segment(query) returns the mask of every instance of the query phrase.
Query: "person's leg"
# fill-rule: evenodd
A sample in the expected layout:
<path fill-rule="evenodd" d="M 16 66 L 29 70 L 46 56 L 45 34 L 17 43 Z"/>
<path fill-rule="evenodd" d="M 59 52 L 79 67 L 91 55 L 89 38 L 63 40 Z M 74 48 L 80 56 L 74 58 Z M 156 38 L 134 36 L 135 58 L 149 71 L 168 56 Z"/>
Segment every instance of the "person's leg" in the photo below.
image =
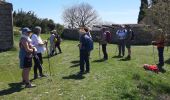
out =
<path fill-rule="evenodd" d="M 117 56 L 121 56 L 121 41 L 119 39 L 118 44 L 119 55 Z"/>
<path fill-rule="evenodd" d="M 122 48 L 122 56 L 126 55 L 125 54 L 125 40 L 122 40 L 122 44 L 121 42 Z"/>
<path fill-rule="evenodd" d="M 34 64 L 34 79 L 37 79 L 38 77 L 37 68 L 38 70 L 38 63 L 37 65 L 38 62 L 36 58 L 34 57 L 33 56 Z"/>
<path fill-rule="evenodd" d="M 90 67 L 88 66 L 90 66 L 89 61 L 89 53 L 87 52 L 86 51 L 84 57 L 86 58 L 84 59 L 86 64 L 86 72 L 89 72 L 90 71 Z"/>
<path fill-rule="evenodd" d="M 107 44 L 105 44 L 105 59 L 108 59 L 107 48 Z"/>
<path fill-rule="evenodd" d="M 29 77 L 30 68 L 24 68 L 23 71 L 23 76 L 26 84 L 30 84 Z"/>
<path fill-rule="evenodd" d="M 159 48 L 158 49 L 159 62 L 159 65 L 162 66 L 164 65 L 164 56 L 163 55 L 164 49 L 165 48 L 161 47 Z"/>
<path fill-rule="evenodd" d="M 107 51 L 106 50 L 106 45 L 108 44 L 102 44 L 102 50 L 104 55 L 104 59 L 108 59 Z"/>
<path fill-rule="evenodd" d="M 36 59 L 40 61 L 37 61 L 38 71 L 39 69 L 39 75 L 42 76 L 43 76 L 42 67 L 42 55 L 43 54 L 39 53 L 37 54 L 38 58 Z"/>
<path fill-rule="evenodd" d="M 62 53 L 60 46 L 60 43 L 58 43 L 57 47 L 59 51 L 59 53 Z"/>
<path fill-rule="evenodd" d="M 81 51 L 80 49 L 80 71 L 81 73 L 84 72 L 84 51 Z"/>

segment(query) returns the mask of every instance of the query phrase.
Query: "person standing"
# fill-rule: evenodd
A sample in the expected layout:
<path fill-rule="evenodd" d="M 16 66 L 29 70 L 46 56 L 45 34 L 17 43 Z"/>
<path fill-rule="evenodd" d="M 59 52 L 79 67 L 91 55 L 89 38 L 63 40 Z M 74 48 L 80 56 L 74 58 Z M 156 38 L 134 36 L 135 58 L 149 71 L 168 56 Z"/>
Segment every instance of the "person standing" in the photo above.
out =
<path fill-rule="evenodd" d="M 116 34 L 118 38 L 118 45 L 119 55 L 117 56 L 122 57 L 125 55 L 125 44 L 126 32 L 127 32 L 124 26 L 125 25 L 121 25 L 119 29 L 117 30 Z"/>
<path fill-rule="evenodd" d="M 53 30 L 49 33 L 51 33 L 51 35 L 49 39 L 50 39 L 50 56 L 54 56 L 53 55 L 58 53 L 56 53 L 55 42 L 56 41 L 55 36 L 56 30 Z"/>
<path fill-rule="evenodd" d="M 85 73 L 89 73 L 90 71 L 89 55 L 90 52 L 93 48 L 93 42 L 91 38 L 87 35 L 85 30 L 83 29 L 85 28 L 80 28 L 79 33 L 80 31 L 81 36 L 80 34 L 80 42 L 79 46 L 80 50 L 80 74 L 83 74 L 84 72 L 84 65 L 86 65 L 86 68 Z"/>
<path fill-rule="evenodd" d="M 22 81 L 25 85 L 25 88 L 29 88 L 34 87 L 36 86 L 32 84 L 31 83 L 29 79 L 29 75 L 32 65 L 32 55 L 33 57 L 32 52 L 33 54 L 36 50 L 37 49 L 32 46 L 30 37 L 32 33 L 30 29 L 26 27 L 22 29 L 22 32 L 19 44 L 19 49 L 20 47 L 19 54 L 20 64 L 20 68 L 23 69 L 22 74 Z"/>
<path fill-rule="evenodd" d="M 162 68 L 164 65 L 164 52 L 165 40 L 165 36 L 162 30 L 163 29 L 159 29 L 158 31 L 159 35 L 157 37 L 156 41 L 152 41 L 152 44 L 157 46 L 159 61 L 159 63 L 157 65 L 159 69 L 159 71 L 164 71 L 164 69 Z"/>
<path fill-rule="evenodd" d="M 128 60 L 132 59 L 131 58 L 131 46 L 132 42 L 134 39 L 134 33 L 130 26 L 128 25 L 126 25 L 127 34 L 126 35 L 126 40 L 125 38 L 126 42 L 126 47 L 128 51 L 128 54 L 126 58 Z"/>
<path fill-rule="evenodd" d="M 102 50 L 104 57 L 103 58 L 104 60 L 108 60 L 107 47 L 107 41 L 106 37 L 107 39 L 106 28 L 104 28 L 103 27 L 102 32 L 100 36 L 100 43 L 102 46 Z"/>
<path fill-rule="evenodd" d="M 61 43 L 61 37 L 60 36 L 56 31 L 55 35 L 55 39 L 56 39 L 55 43 L 55 47 L 57 47 L 59 51 L 59 53 L 62 53 L 60 45 Z"/>
<path fill-rule="evenodd" d="M 48 41 L 43 41 L 40 36 L 41 32 L 41 27 L 37 26 L 34 28 L 34 32 L 32 36 L 31 37 L 32 41 L 32 45 L 37 49 L 36 55 L 35 53 L 33 59 L 34 57 L 34 79 L 37 79 L 38 77 L 37 68 L 39 71 L 39 76 L 41 77 L 45 77 L 47 76 L 43 74 L 42 67 L 43 61 L 42 57 L 42 53 L 46 50 L 45 47 L 44 47 L 47 42 Z"/>

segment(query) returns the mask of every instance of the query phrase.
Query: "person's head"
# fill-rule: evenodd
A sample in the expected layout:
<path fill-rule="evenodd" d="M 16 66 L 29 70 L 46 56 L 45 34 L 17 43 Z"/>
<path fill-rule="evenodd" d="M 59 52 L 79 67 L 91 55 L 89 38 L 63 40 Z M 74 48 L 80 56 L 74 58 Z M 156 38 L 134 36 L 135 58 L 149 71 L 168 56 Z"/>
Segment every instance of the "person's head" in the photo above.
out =
<path fill-rule="evenodd" d="M 79 30 L 80 35 L 81 34 L 85 34 L 86 32 L 84 28 L 85 27 L 80 27 Z"/>
<path fill-rule="evenodd" d="M 35 34 L 39 35 L 41 32 L 41 27 L 40 26 L 36 26 L 34 29 L 34 34 Z"/>
<path fill-rule="evenodd" d="M 87 32 L 89 32 L 89 28 L 88 27 L 84 27 L 84 30 Z"/>
<path fill-rule="evenodd" d="M 102 28 L 102 32 L 105 32 L 106 30 L 106 28 Z"/>
<path fill-rule="evenodd" d="M 53 30 L 49 33 L 54 34 L 58 33 L 57 32 L 56 30 Z"/>
<path fill-rule="evenodd" d="M 24 27 L 26 28 L 22 28 L 22 34 L 27 36 L 31 36 L 32 32 L 28 27 Z"/>
<path fill-rule="evenodd" d="M 125 25 L 126 30 L 127 29 L 131 29 L 131 26 L 129 25 Z"/>

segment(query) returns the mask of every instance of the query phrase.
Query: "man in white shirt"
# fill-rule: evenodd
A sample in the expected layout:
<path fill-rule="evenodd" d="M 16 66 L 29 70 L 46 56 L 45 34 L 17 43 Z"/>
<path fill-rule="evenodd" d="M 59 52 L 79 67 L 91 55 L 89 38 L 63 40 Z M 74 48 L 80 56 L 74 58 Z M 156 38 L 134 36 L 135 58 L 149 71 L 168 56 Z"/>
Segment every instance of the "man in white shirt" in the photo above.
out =
<path fill-rule="evenodd" d="M 34 28 L 34 32 L 32 36 L 31 35 L 32 44 L 35 48 L 36 46 L 37 52 L 34 56 L 34 79 L 37 79 L 38 77 L 37 68 L 39 71 L 40 78 L 41 77 L 45 77 L 45 76 L 42 71 L 42 66 L 43 62 L 42 57 L 42 53 L 47 49 L 43 46 L 47 43 L 47 41 L 43 41 L 40 36 L 41 31 L 41 27 L 37 26 Z"/>

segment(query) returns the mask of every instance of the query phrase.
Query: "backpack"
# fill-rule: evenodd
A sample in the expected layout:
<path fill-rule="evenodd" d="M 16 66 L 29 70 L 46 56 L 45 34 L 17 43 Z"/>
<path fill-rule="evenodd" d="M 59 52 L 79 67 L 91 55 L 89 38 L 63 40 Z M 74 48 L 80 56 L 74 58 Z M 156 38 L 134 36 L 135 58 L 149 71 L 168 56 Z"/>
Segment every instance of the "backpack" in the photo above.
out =
<path fill-rule="evenodd" d="M 106 33 L 106 40 L 109 44 L 111 42 L 112 38 L 111 39 L 111 34 L 108 30 Z"/>
<path fill-rule="evenodd" d="M 86 43 L 86 50 L 89 52 L 93 50 L 94 46 L 93 47 L 93 42 L 92 38 L 91 38 L 87 35 L 85 35 Z"/>

